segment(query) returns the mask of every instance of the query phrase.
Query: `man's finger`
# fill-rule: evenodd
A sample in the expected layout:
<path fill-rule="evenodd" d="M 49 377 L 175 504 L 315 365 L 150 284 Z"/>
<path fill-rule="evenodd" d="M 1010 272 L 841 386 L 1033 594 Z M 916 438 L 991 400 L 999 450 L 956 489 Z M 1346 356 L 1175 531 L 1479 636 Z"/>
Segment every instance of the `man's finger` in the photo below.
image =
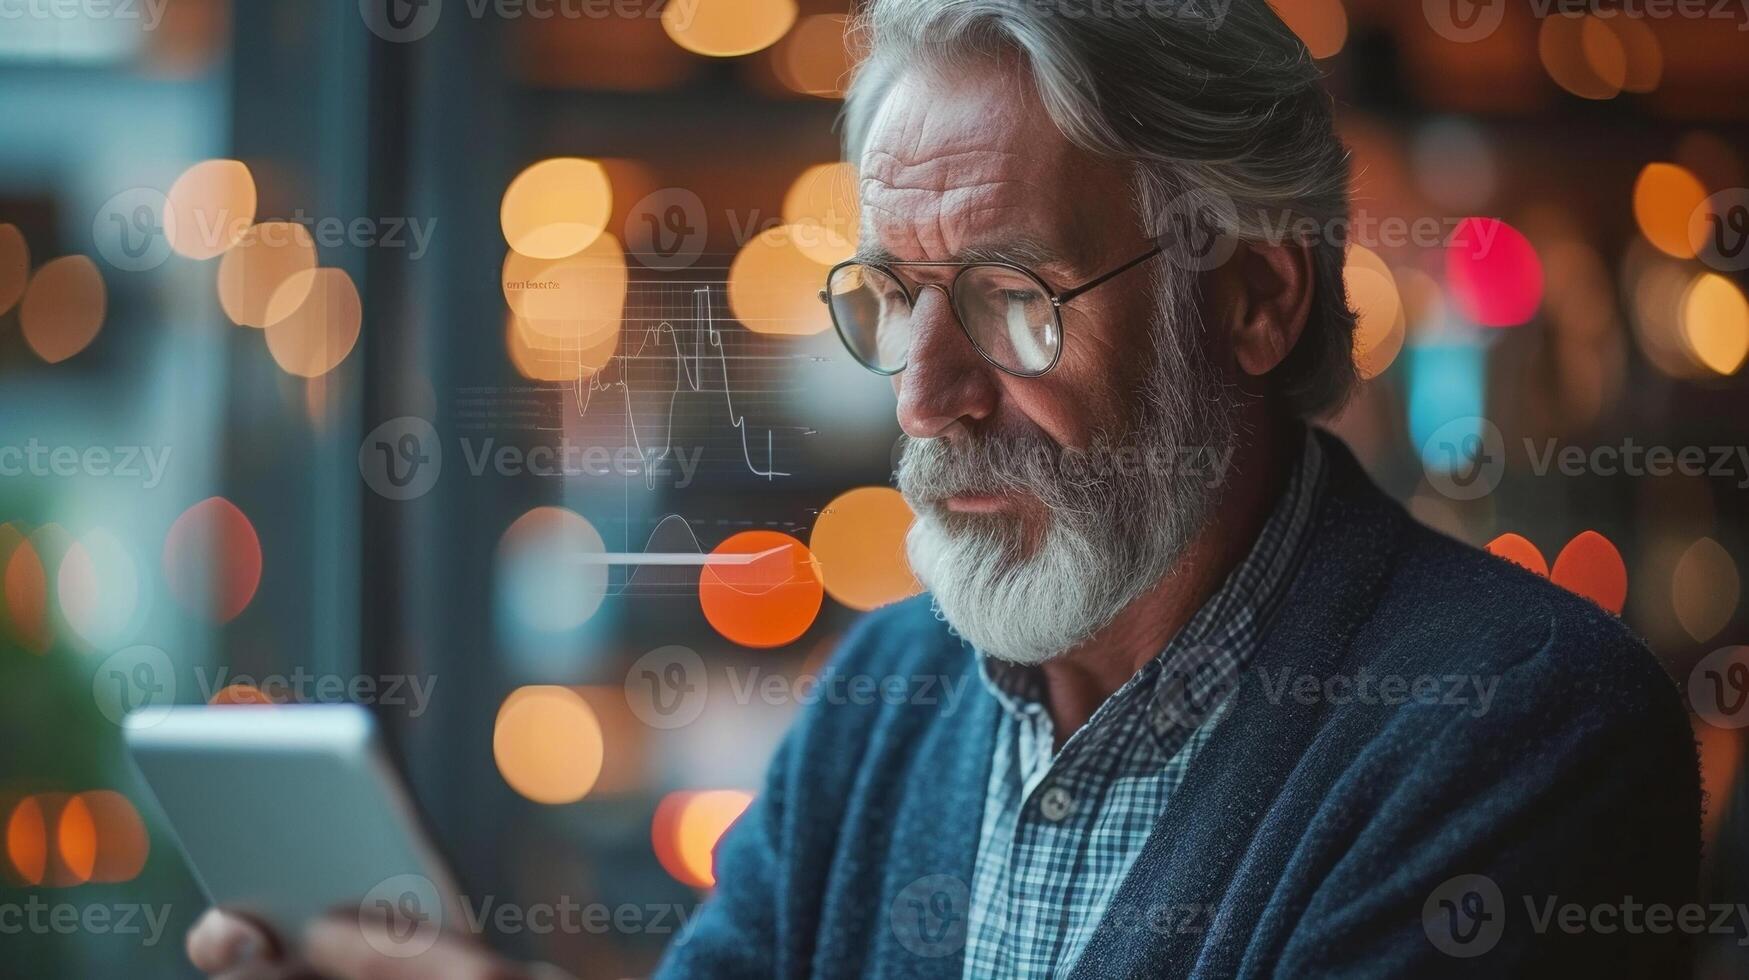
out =
<path fill-rule="evenodd" d="M 202 972 L 211 975 L 235 970 L 257 960 L 267 961 L 275 958 L 272 944 L 265 930 L 244 918 L 218 909 L 209 909 L 197 921 L 186 937 L 185 948 L 191 963 Z"/>
<path fill-rule="evenodd" d="M 521 974 L 481 947 L 452 936 L 398 932 L 394 924 L 363 916 L 340 916 L 317 921 L 306 933 L 302 950 L 303 958 L 317 971 L 336 980 L 521 980 Z"/>

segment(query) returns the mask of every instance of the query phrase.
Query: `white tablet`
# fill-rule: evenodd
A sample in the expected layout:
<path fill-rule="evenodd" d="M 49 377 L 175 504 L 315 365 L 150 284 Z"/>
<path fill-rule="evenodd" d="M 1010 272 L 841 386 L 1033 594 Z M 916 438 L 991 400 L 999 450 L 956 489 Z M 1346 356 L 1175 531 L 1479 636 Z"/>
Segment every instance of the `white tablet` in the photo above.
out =
<path fill-rule="evenodd" d="M 338 911 L 361 909 L 387 916 L 407 929 L 410 939 L 430 937 L 447 921 L 455 924 L 456 891 L 419 825 L 413 804 L 388 760 L 368 710 L 354 705 L 244 705 L 158 708 L 128 716 L 123 725 L 126 746 L 169 821 L 198 880 L 214 905 L 252 917 L 284 937 L 297 937 L 311 919 Z"/>

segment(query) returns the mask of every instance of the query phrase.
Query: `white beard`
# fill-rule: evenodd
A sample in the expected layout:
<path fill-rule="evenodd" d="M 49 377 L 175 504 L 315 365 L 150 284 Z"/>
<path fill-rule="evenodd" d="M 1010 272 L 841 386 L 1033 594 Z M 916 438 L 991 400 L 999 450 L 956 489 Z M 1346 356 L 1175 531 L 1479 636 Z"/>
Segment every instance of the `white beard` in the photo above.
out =
<path fill-rule="evenodd" d="M 1005 456 L 993 453 L 980 437 L 957 447 L 938 440 L 912 440 L 901 459 L 898 483 L 918 516 L 905 542 L 911 566 L 952 628 L 984 655 L 1020 664 L 1038 665 L 1080 646 L 1172 571 L 1214 506 L 1220 490 L 1206 474 L 1181 465 L 1089 476 L 1063 473 L 1059 467 L 1033 464 L 1034 458 L 1063 459 L 1061 450 Z M 1183 340 L 1160 342 L 1122 443 L 1180 462 L 1183 447 L 1202 447 L 1224 459 L 1235 445 L 1237 405 L 1190 340 L 1197 335 L 1194 310 L 1170 318 L 1170 303 L 1161 302 L 1163 323 L 1183 325 L 1160 335 Z M 1045 522 L 1029 548 L 1021 518 L 1010 513 L 964 514 L 947 511 L 940 500 L 961 492 L 1022 494 L 1042 502 Z M 1088 452 L 1108 451 L 1116 440 L 1101 437 Z"/>

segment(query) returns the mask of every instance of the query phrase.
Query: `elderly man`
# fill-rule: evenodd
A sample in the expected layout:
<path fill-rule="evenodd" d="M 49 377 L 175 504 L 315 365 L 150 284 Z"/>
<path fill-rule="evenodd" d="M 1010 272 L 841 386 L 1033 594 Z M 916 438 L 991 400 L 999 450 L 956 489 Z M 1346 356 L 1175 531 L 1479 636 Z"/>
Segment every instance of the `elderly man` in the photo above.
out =
<path fill-rule="evenodd" d="M 860 162 L 863 231 L 857 257 L 833 270 L 821 294 L 851 355 L 892 380 L 907 441 L 898 483 L 917 513 L 908 553 L 930 594 L 868 616 L 828 668 L 846 678 L 974 677 L 962 704 L 821 704 L 808 709 L 780 747 L 762 793 L 718 848 L 717 892 L 665 958 L 663 976 L 1274 976 L 1577 972 L 1678 976 L 1688 947 L 1678 928 L 1634 928 L 1632 909 L 1681 908 L 1695 892 L 1700 801 L 1692 742 L 1676 692 L 1643 646 L 1606 612 L 1529 574 L 1419 526 L 1370 483 L 1344 446 L 1302 421 L 1339 405 L 1354 383 L 1341 241 L 1272 236 L 1271 227 L 1323 227 L 1347 214 L 1348 163 L 1306 51 L 1261 0 L 1235 0 L 1220 17 L 1188 4 L 1100 8 L 1009 0 L 874 0 L 865 13 L 869 51 L 846 101 L 847 156 Z M 332 973 L 370 977 L 372 954 L 353 925 L 318 934 L 309 954 Z M 515 971 L 470 947 L 439 944 L 430 961 L 457 976 Z M 234 933 L 214 918 L 190 939 L 197 964 L 224 967 Z"/>

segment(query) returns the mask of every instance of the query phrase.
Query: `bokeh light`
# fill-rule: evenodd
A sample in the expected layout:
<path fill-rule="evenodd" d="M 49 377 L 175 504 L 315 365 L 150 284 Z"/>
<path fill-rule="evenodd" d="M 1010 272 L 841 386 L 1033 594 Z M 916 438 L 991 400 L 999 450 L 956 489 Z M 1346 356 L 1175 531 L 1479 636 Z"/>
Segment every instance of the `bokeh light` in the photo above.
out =
<path fill-rule="evenodd" d="M 11 548 L 3 570 L 5 607 L 11 635 L 24 649 L 39 654 L 46 653 L 52 641 L 48 604 L 48 573 L 36 540 L 21 537 Z"/>
<path fill-rule="evenodd" d="M 493 755 L 500 773 L 508 785 L 527 799 L 544 804 L 566 804 L 582 799 L 593 788 L 601 772 L 605 750 L 602 728 L 592 709 L 576 691 L 560 686 L 529 686 L 512 691 L 500 707 L 493 731 Z"/>
<path fill-rule="evenodd" d="M 577 253 L 590 245 L 606 229 L 613 204 L 613 191 L 606 171 L 598 161 L 574 157 L 547 159 L 531 165 L 510 182 L 502 198 L 500 213 L 501 229 L 510 249 L 534 259 L 556 259 Z"/>
<path fill-rule="evenodd" d="M 733 57 L 752 53 L 770 46 L 779 40 L 795 23 L 798 13 L 795 0 L 694 0 L 688 3 L 668 3 L 662 10 L 661 23 L 668 35 L 681 47 L 698 54 L 716 57 Z"/>
<path fill-rule="evenodd" d="M 803 17 L 772 51 L 773 72 L 787 88 L 798 93 L 824 98 L 842 98 L 851 66 L 851 59 L 846 37 L 847 17 L 842 14 L 816 14 Z"/>
<path fill-rule="evenodd" d="M 600 340 L 585 348 L 576 341 L 547 335 L 531 329 L 527 322 L 513 313 L 506 313 L 506 346 L 512 364 L 520 374 L 531 380 L 546 382 L 576 382 L 592 375 L 607 365 L 617 350 L 621 335 L 619 331 L 610 331 Z"/>
<path fill-rule="evenodd" d="M 30 274 L 28 245 L 21 231 L 16 225 L 0 222 L 0 314 L 4 314 L 12 308 L 25 293 Z"/>
<path fill-rule="evenodd" d="M 162 228 L 171 247 L 176 253 L 192 259 L 208 259 L 218 256 L 240 241 L 254 222 L 257 204 L 257 191 L 253 177 L 246 165 L 234 159 L 216 159 L 194 164 L 174 182 L 167 196 Z"/>
<path fill-rule="evenodd" d="M 507 251 L 500 278 L 507 307 L 520 317 L 528 331 L 561 341 L 574 348 L 593 348 L 621 330 L 629 280 L 629 273 L 624 251 L 617 237 L 603 232 L 581 252 L 558 259 L 536 259 L 513 250 Z"/>
<path fill-rule="evenodd" d="M 1526 538 L 1518 534 L 1509 532 L 1500 535 L 1487 544 L 1486 550 L 1499 557 L 1529 570 L 1543 577 L 1549 577 L 1549 568 L 1547 562 L 1539 549 Z"/>
<path fill-rule="evenodd" d="M 1459 312 L 1481 325 L 1493 327 L 1515 326 L 1534 317 L 1542 298 L 1544 283 L 1542 264 L 1528 239 L 1516 229 L 1499 219 L 1472 217 L 1461 220 L 1445 252 L 1445 272 L 1450 295 Z"/>
<path fill-rule="evenodd" d="M 1580 17 L 1552 16 L 1542 18 L 1538 35 L 1539 56 L 1548 75 L 1562 88 L 1579 97 L 1592 100 L 1608 100 L 1620 94 L 1627 77 L 1627 56 L 1620 39 L 1595 14 Z"/>
<path fill-rule="evenodd" d="M 295 222 L 265 222 L 253 226 L 221 259 L 217 277 L 217 286 L 221 307 L 233 322 L 241 326 L 266 327 L 271 323 L 270 312 L 288 316 L 301 307 L 315 278 L 311 273 L 317 267 L 317 255 L 314 241 L 308 229 Z M 295 282 L 284 293 L 279 291 L 295 278 Z"/>
<path fill-rule="evenodd" d="M 16 804 L 8 816 L 6 827 L 6 849 L 8 859 L 15 874 L 27 885 L 44 885 L 48 872 L 49 850 L 49 827 L 42 800 L 36 796 L 26 796 Z"/>
<path fill-rule="evenodd" d="M 64 618 L 73 631 L 94 647 L 117 647 L 129 639 L 139 607 L 139 580 L 137 564 L 127 548 L 114 534 L 102 527 L 87 533 L 70 547 L 61 562 L 57 578 L 57 598 Z"/>
<path fill-rule="evenodd" d="M 1342 50 L 1348 34 L 1348 21 L 1342 0 L 1270 0 L 1270 5 L 1281 19 L 1300 39 L 1314 59 L 1332 58 Z"/>
<path fill-rule="evenodd" d="M 181 514 L 172 525 L 166 537 L 162 561 L 167 587 L 178 602 L 188 611 L 220 624 L 235 619 L 250 603 L 260 583 L 263 564 L 262 548 L 253 524 L 239 508 L 224 497 L 214 496 L 194 504 Z"/>
<path fill-rule="evenodd" d="M 1672 576 L 1671 598 L 1676 618 L 1684 630 L 1699 644 L 1709 641 L 1728 625 L 1735 614 L 1740 597 L 1740 579 L 1735 561 L 1719 542 L 1709 537 L 1702 537 L 1693 542 L 1682 554 Z"/>
<path fill-rule="evenodd" d="M 107 293 L 104 281 L 95 263 L 86 255 L 73 255 L 50 260 L 36 271 L 25 290 L 19 312 L 21 330 L 28 345 L 46 363 L 59 363 L 84 350 L 95 338 L 103 325 L 107 310 Z"/>
<path fill-rule="evenodd" d="M 807 335 L 821 332 L 831 326 L 828 311 L 817 295 L 824 286 L 827 269 L 800 248 L 793 228 L 780 226 L 769 229 L 749 241 L 735 256 L 729 272 L 727 295 L 731 312 L 744 327 L 760 334 Z"/>
<path fill-rule="evenodd" d="M 1633 209 L 1636 222 L 1642 234 L 1658 250 L 1675 258 L 1690 259 L 1697 254 L 1689 236 L 1690 215 L 1705 202 L 1707 195 L 1704 185 L 1687 169 L 1671 163 L 1655 162 L 1646 165 L 1639 174 L 1633 189 Z"/>
<path fill-rule="evenodd" d="M 813 623 L 823 602 L 823 588 L 817 565 L 809 549 L 795 538 L 777 531 L 749 530 L 732 535 L 711 551 L 713 555 L 764 555 L 744 564 L 705 564 L 699 576 L 699 598 L 704 615 L 714 629 L 730 641 L 753 649 L 781 646 L 799 638 Z"/>
<path fill-rule="evenodd" d="M 1749 356 L 1749 302 L 1739 288 L 1724 276 L 1711 272 L 1698 275 L 1686 290 L 1681 301 L 1682 337 L 1695 359 L 1709 370 L 1719 375 L 1733 375 Z"/>
<path fill-rule="evenodd" d="M 292 274 L 275 290 L 267 305 L 265 334 L 269 350 L 276 363 L 290 375 L 314 379 L 336 368 L 349 354 L 357 342 L 362 323 L 362 304 L 354 283 L 342 269 L 318 268 Z"/>
<path fill-rule="evenodd" d="M 796 248 L 816 263 L 828 267 L 851 257 L 854 252 L 858 236 L 859 205 L 857 194 L 857 174 L 853 165 L 843 162 L 817 164 L 808 168 L 792 183 L 783 200 L 782 215 Z"/>
<path fill-rule="evenodd" d="M 824 589 L 837 601 L 855 610 L 870 610 L 923 591 L 911 569 L 905 552 L 905 538 L 915 517 L 900 493 L 889 487 L 861 487 L 843 493 L 821 510 L 807 544 L 818 564 Z"/>
<path fill-rule="evenodd" d="M 589 520 L 563 507 L 543 506 L 527 511 L 506 529 L 497 548 L 497 588 L 511 624 L 542 633 L 558 633 L 576 629 L 594 615 L 605 595 L 608 581 L 606 564 L 590 559 L 605 552 L 604 541 Z"/>
<path fill-rule="evenodd" d="M 696 888 L 707 889 L 715 886 L 714 852 L 723 835 L 752 803 L 752 794 L 737 790 L 678 791 L 667 795 L 658 804 L 652 822 L 652 845 L 659 862 L 676 880 Z"/>
<path fill-rule="evenodd" d="M 149 840 L 140 815 L 127 798 L 111 789 L 76 793 L 61 811 L 55 836 L 60 857 L 73 876 L 80 881 L 115 883 L 133 880 L 144 867 L 149 853 Z"/>
<path fill-rule="evenodd" d="M 1619 615 L 1624 605 L 1628 588 L 1626 568 L 1619 551 L 1607 538 L 1594 530 L 1587 530 L 1574 537 L 1560 552 L 1552 567 L 1550 577 L 1556 584 L 1591 600 L 1610 612 Z"/>

